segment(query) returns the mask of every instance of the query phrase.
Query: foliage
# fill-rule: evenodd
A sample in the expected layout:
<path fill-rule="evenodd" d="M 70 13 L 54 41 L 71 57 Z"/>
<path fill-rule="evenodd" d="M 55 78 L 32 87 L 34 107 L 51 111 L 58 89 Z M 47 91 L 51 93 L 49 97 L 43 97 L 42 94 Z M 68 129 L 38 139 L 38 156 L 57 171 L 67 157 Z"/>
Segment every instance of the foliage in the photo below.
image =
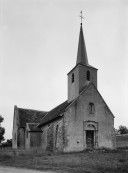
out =
<path fill-rule="evenodd" d="M 119 134 L 128 134 L 128 128 L 126 126 L 120 125 L 118 131 Z"/>
<path fill-rule="evenodd" d="M 4 118 L 0 115 L 0 123 L 3 122 Z"/>
<path fill-rule="evenodd" d="M 4 136 L 3 136 L 5 133 L 5 129 L 2 127 L 0 127 L 0 142 L 3 141 L 4 141 Z"/>
<path fill-rule="evenodd" d="M 119 134 L 118 129 L 115 129 L 115 133 L 116 135 Z"/>
<path fill-rule="evenodd" d="M 7 139 L 7 142 L 4 142 L 1 144 L 1 148 L 10 147 L 12 147 L 12 139 Z"/>
<path fill-rule="evenodd" d="M 1 123 L 2 123 L 4 119 L 0 114 L 0 144 L 2 140 L 3 142 L 4 140 L 5 128 L 1 127 Z"/>

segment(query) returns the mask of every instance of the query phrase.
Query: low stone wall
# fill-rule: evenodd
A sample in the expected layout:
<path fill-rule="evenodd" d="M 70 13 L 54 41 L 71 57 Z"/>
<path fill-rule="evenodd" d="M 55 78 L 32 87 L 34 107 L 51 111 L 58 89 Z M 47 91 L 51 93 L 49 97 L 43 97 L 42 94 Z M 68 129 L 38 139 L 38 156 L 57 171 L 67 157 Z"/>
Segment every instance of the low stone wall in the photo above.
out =
<path fill-rule="evenodd" d="M 116 135 L 116 144 L 117 148 L 124 148 L 128 147 L 128 134 L 124 134 L 122 135 Z"/>

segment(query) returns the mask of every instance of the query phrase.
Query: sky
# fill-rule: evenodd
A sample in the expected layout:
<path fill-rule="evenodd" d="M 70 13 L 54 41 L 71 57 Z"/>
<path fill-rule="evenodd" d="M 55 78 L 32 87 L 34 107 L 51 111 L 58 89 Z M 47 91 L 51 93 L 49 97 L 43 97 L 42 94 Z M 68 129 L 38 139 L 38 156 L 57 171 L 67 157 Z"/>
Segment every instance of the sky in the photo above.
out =
<path fill-rule="evenodd" d="M 5 139 L 11 139 L 12 137 L 14 106 L 15 105 L 19 106 L 17 107 L 46 111 L 50 110 L 67 99 L 67 73 L 76 65 L 78 42 L 80 27 L 80 11 L 83 10 L 83 29 L 89 64 L 99 69 L 98 72 L 98 89 L 109 107 L 115 116 L 115 129 L 120 125 L 128 126 L 127 104 L 128 102 L 128 80 L 127 76 L 128 72 L 128 22 L 127 18 L 128 14 L 128 0 L 0 0 L 0 113 L 4 118 L 4 122 L 0 125 L 5 128 Z"/>

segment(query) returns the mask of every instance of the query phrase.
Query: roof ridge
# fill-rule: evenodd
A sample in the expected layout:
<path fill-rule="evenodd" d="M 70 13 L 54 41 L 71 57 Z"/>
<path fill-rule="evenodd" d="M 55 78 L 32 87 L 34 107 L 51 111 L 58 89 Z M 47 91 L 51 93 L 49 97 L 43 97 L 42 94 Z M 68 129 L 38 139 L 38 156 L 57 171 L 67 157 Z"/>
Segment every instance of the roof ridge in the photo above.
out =
<path fill-rule="evenodd" d="M 27 110 L 39 112 L 43 112 L 46 113 L 44 112 L 48 113 L 48 111 L 44 111 L 32 109 L 25 108 L 17 107 L 17 109 Z"/>
<path fill-rule="evenodd" d="M 65 101 L 54 108 L 52 109 L 48 112 L 46 114 L 41 120 L 43 120 L 47 115 L 49 113 L 61 105 L 67 101 L 68 100 Z"/>
<path fill-rule="evenodd" d="M 25 123 L 28 124 L 39 124 L 37 123 Z"/>

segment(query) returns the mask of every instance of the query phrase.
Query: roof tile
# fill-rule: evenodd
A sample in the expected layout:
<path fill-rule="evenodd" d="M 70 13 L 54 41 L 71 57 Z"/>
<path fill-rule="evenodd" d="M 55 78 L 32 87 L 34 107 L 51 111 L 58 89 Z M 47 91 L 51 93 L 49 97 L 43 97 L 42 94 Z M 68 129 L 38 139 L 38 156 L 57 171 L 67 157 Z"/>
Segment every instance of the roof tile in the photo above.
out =
<path fill-rule="evenodd" d="M 27 123 L 27 126 L 29 130 L 29 132 L 42 132 L 41 128 L 37 127 L 38 123 Z"/>
<path fill-rule="evenodd" d="M 40 122 L 38 126 L 41 126 L 56 119 L 56 118 L 60 117 L 61 114 L 64 113 L 65 110 L 71 103 L 72 102 L 68 103 L 68 101 L 66 101 L 64 102 L 53 109 L 44 116 Z"/>
<path fill-rule="evenodd" d="M 43 111 L 32 110 L 30 109 L 16 108 L 18 109 L 19 119 L 19 126 L 21 127 L 25 127 L 26 125 L 26 123 L 37 123 L 45 116 L 47 112 Z"/>

